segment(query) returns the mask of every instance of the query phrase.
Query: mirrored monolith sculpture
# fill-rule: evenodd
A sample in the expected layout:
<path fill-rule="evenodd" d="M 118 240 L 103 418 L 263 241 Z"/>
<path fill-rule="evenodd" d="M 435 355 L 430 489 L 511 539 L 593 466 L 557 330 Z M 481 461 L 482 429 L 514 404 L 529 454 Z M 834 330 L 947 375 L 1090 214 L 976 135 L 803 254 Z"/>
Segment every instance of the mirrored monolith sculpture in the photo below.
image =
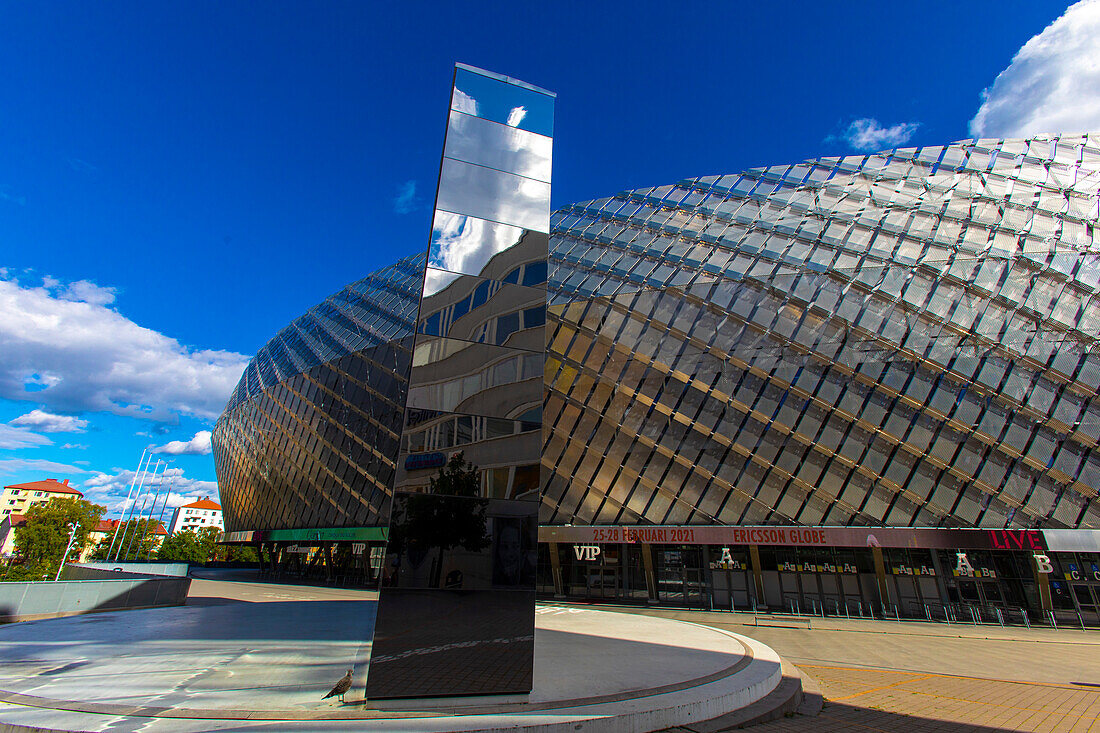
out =
<path fill-rule="evenodd" d="M 366 689 L 366 698 L 528 693 L 532 687 L 535 581 L 539 496 L 551 162 L 554 95 L 522 82 L 461 64 L 456 67 L 410 373 L 390 525 Z"/>

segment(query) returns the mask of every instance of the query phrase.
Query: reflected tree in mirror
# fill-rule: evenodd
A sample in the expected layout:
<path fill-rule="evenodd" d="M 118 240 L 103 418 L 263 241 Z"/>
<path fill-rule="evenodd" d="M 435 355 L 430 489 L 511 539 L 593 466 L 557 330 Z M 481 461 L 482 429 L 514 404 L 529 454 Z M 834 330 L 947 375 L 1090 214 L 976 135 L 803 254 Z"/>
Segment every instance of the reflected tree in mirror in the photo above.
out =
<path fill-rule="evenodd" d="M 460 451 L 452 455 L 446 466 L 440 468 L 439 474 L 431 479 L 429 493 L 437 495 L 475 497 L 480 496 L 480 481 L 478 469 L 471 463 L 465 461 L 463 452 Z"/>
<path fill-rule="evenodd" d="M 434 550 L 436 554 L 428 581 L 428 587 L 440 587 L 440 577 L 445 553 L 455 548 L 461 548 L 468 552 L 479 552 L 489 547 L 491 540 L 489 533 L 486 513 L 489 501 L 480 497 L 480 475 L 476 466 L 465 461 L 462 453 L 458 451 L 431 481 L 429 494 L 412 493 L 400 495 L 395 503 L 388 552 L 391 556 L 416 558 Z"/>

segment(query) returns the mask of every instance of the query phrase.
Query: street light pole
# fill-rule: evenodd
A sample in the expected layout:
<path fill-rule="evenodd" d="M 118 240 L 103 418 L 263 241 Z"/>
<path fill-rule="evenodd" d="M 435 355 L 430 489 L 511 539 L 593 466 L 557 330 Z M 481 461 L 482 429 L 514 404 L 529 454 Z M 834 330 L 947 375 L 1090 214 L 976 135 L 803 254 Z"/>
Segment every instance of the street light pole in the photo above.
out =
<path fill-rule="evenodd" d="M 75 523 L 69 524 L 70 532 L 70 536 L 58 569 L 57 573 L 55 577 L 55 581 L 58 581 L 66 560 L 75 538 L 75 533 L 79 525 Z"/>

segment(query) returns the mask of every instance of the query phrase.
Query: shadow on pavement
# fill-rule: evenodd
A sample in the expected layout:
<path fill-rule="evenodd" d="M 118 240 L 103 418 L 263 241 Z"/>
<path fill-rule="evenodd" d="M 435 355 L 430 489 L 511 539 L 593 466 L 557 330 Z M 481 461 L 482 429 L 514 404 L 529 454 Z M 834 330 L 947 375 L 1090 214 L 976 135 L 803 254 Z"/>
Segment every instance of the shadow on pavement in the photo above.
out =
<path fill-rule="evenodd" d="M 796 715 L 756 725 L 746 729 L 758 733 L 787 733 L 797 731 L 811 731 L 815 733 L 894 732 L 917 731 L 924 733 L 995 733 L 1024 730 L 1016 727 L 1006 728 L 930 718 L 844 704 L 827 702 L 819 715 L 813 716 Z M 1057 727 L 1050 730 L 1071 730 L 1069 726 L 1063 728 Z"/>
<path fill-rule="evenodd" d="M 361 641 L 369 638 L 373 631 L 376 603 L 372 601 L 340 600 L 274 601 L 259 603 L 213 597 L 189 599 L 187 606 L 148 610 L 140 613 L 99 614 L 1 626 L 0 642 L 48 641 L 54 645 L 66 643 L 126 643 L 142 641 L 253 640 L 304 641 Z"/>

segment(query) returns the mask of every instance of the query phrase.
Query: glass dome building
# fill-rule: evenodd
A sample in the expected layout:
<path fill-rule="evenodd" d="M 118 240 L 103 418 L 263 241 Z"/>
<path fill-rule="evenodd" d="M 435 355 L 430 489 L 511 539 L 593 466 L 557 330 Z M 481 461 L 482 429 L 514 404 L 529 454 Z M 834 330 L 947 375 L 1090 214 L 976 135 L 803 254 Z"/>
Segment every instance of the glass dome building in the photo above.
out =
<path fill-rule="evenodd" d="M 479 463 L 485 496 L 515 496 L 541 481 L 540 589 L 560 595 L 668 602 L 771 605 L 864 601 L 895 605 L 962 602 L 1100 612 L 1100 499 L 1100 357 L 1095 348 L 1100 332 L 1100 137 L 1062 135 L 1023 140 L 970 140 L 943 146 L 828 158 L 689 180 L 564 207 L 553 214 L 545 316 L 527 319 L 523 309 L 487 320 L 460 297 L 429 313 L 416 313 L 428 257 L 413 256 L 347 287 L 288 326 L 255 356 L 214 431 L 215 457 L 229 540 L 265 543 L 382 543 L 394 487 L 426 482 L 449 454 L 498 430 L 500 440 L 525 441 L 538 416 L 435 426 L 414 445 L 401 446 L 414 335 L 466 318 L 463 332 L 490 344 L 545 335 L 541 467 L 502 473 Z M 501 262 L 500 282 L 522 282 L 524 264 Z M 1054 572 L 1037 571 L 1038 555 L 1050 556 Z"/>

